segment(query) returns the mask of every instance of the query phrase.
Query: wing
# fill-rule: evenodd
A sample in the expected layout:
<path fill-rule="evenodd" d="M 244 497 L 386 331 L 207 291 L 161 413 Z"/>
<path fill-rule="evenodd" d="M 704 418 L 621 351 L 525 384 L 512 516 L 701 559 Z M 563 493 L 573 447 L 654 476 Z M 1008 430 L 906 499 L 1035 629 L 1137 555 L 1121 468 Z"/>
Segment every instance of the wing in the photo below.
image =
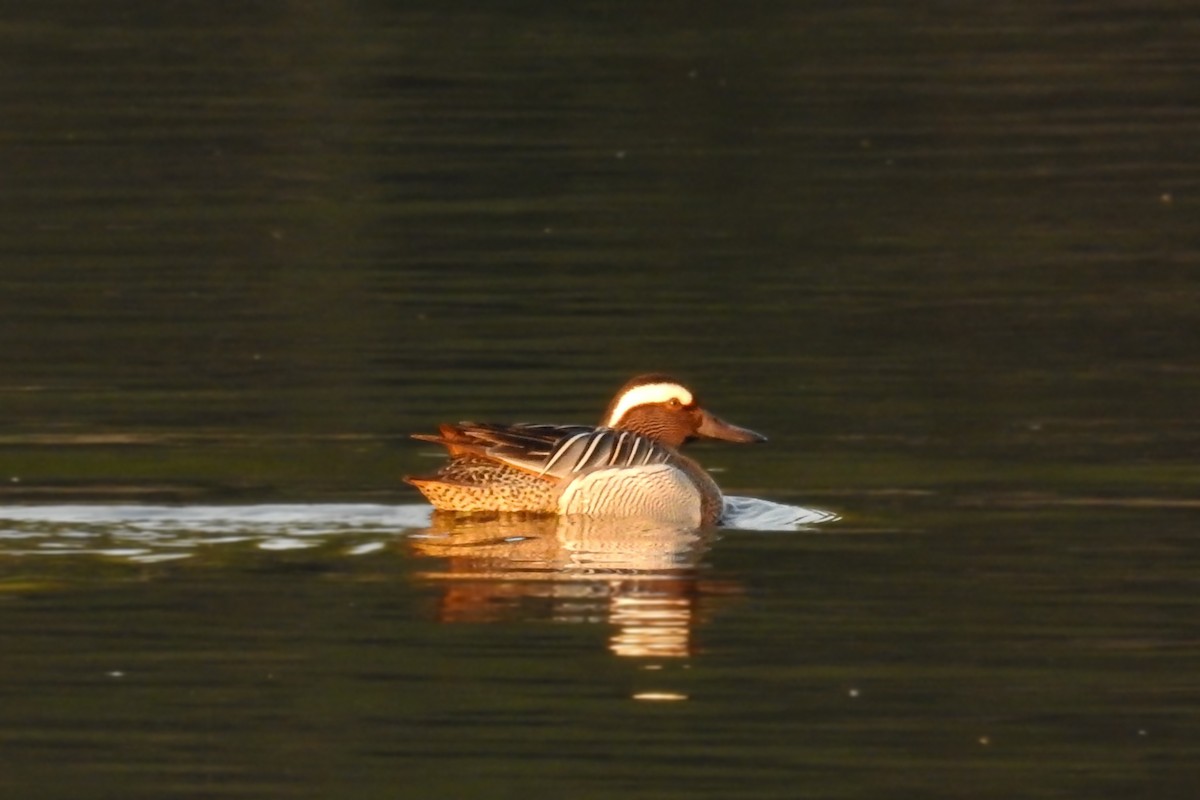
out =
<path fill-rule="evenodd" d="M 445 445 L 453 457 L 472 455 L 500 462 L 529 473 L 551 480 L 567 479 L 595 469 L 633 467 L 667 462 L 674 454 L 668 447 L 640 434 L 608 428 L 537 424 L 502 425 L 464 422 L 457 425 L 441 425 L 439 435 L 415 435 L 419 439 Z"/>

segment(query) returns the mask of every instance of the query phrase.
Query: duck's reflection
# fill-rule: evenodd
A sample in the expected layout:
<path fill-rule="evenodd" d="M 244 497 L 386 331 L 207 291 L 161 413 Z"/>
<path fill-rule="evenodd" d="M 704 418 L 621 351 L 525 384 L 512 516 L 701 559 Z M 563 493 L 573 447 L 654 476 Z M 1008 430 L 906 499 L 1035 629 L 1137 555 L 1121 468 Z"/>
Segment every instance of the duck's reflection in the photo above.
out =
<path fill-rule="evenodd" d="M 698 621 L 701 599 L 736 592 L 736 587 L 699 579 L 703 558 L 715 538 L 715 531 L 675 527 L 643 520 L 606 520 L 581 517 L 520 517 L 501 515 L 486 519 L 435 513 L 430 528 L 408 540 L 416 553 L 441 559 L 444 569 L 421 572 L 421 577 L 444 582 L 438 614 L 443 622 L 486 622 L 523 619 L 542 619 L 578 623 L 606 623 L 615 626 L 609 645 L 614 654 L 627 657 L 685 657 L 692 653 L 692 630 Z"/>

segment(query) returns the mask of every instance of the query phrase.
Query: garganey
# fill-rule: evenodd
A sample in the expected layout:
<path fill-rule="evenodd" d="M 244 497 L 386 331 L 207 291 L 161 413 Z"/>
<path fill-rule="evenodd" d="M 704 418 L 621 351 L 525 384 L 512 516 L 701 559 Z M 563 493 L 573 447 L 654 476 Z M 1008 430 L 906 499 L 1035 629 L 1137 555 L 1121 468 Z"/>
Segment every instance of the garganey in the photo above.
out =
<path fill-rule="evenodd" d="M 440 434 L 414 434 L 414 438 L 446 446 L 451 460 L 432 476 L 406 477 L 439 510 L 461 512 L 510 512 L 640 518 L 696 526 L 717 524 L 724 507 L 719 486 L 700 465 L 677 450 L 689 439 L 709 438 L 742 443 L 766 441 L 761 434 L 725 422 L 700 406 L 693 393 L 679 382 L 659 373 L 632 378 L 613 398 L 599 427 L 529 423 L 499 424 L 465 422 L 439 425 Z"/>

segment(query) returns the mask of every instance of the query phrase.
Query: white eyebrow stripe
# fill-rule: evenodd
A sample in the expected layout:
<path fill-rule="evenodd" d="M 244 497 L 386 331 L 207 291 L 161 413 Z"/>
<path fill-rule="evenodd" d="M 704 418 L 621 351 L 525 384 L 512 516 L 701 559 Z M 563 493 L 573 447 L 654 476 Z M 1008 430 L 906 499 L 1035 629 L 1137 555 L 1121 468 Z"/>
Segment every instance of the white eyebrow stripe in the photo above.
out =
<path fill-rule="evenodd" d="M 674 399 L 678 400 L 683 406 L 691 405 L 694 400 L 691 392 L 679 384 L 670 382 L 644 384 L 634 387 L 623 394 L 610 415 L 603 424 L 607 427 L 615 427 L 620 420 L 634 407 L 647 404 L 662 404 Z"/>

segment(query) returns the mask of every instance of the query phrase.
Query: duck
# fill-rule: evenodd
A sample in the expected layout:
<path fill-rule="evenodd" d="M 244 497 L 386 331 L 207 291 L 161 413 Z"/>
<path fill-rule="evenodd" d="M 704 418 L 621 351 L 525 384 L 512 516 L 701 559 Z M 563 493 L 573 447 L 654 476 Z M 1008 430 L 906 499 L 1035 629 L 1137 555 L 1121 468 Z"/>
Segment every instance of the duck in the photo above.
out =
<path fill-rule="evenodd" d="M 697 527 L 718 525 L 724 508 L 723 496 L 716 482 L 700 464 L 679 451 L 686 442 L 701 438 L 737 443 L 766 442 L 766 436 L 723 420 L 702 406 L 695 393 L 678 380 L 658 372 L 633 377 L 616 392 L 598 426 L 533 423 L 476 423 L 440 424 L 438 434 L 415 433 L 412 438 L 445 446 L 450 459 L 431 476 L 406 476 L 404 480 L 418 489 L 438 511 L 472 514 L 483 512 L 572 515 L 614 518 L 632 518 Z"/>

